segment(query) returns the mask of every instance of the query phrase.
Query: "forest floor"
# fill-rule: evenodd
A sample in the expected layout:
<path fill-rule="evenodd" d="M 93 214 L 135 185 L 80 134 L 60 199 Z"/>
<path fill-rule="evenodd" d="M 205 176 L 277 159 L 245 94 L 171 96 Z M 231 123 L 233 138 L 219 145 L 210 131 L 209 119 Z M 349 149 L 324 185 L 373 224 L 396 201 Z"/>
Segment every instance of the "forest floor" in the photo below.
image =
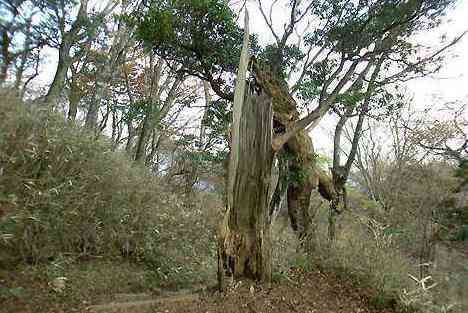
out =
<path fill-rule="evenodd" d="M 138 288 L 108 290 L 106 296 L 94 297 L 91 293 L 87 296 L 83 294 L 69 293 L 57 294 L 50 290 L 49 286 L 39 282 L 30 281 L 27 288 L 35 293 L 28 296 L 19 297 L 0 303 L 0 312 L 11 313 L 54 312 L 127 313 L 175 313 L 188 312 L 213 313 L 217 312 L 228 313 L 249 313 L 272 312 L 285 313 L 289 312 L 346 313 L 379 313 L 396 312 L 386 304 L 386 308 L 376 307 L 375 292 L 369 289 L 357 286 L 349 280 L 338 277 L 330 273 L 325 273 L 317 269 L 307 273 L 299 269 L 292 269 L 268 288 L 264 286 L 259 286 L 246 282 L 231 287 L 224 293 L 220 293 L 201 286 L 175 291 L 153 290 L 149 292 Z M 82 289 L 91 289 L 95 286 L 82 286 Z M 125 293 L 119 293 L 115 291 L 124 289 Z M 114 284 L 120 284 L 119 278 Z M 96 289 L 94 296 L 98 293 Z"/>
<path fill-rule="evenodd" d="M 187 312 L 200 313 L 214 312 L 231 313 L 249 313 L 272 312 L 285 313 L 289 312 L 318 313 L 339 313 L 394 312 L 394 309 L 379 309 L 369 303 L 373 291 L 355 287 L 350 281 L 344 281 L 333 275 L 324 273 L 318 270 L 310 273 L 304 273 L 299 270 L 291 270 L 288 280 L 273 285 L 269 288 L 261 287 L 247 283 L 241 283 L 230 288 L 227 292 L 222 294 L 205 291 L 200 293 L 194 293 L 190 294 L 186 292 L 157 298 L 113 303 L 88 307 L 88 312 L 99 313 L 123 313 L 127 312 L 144 313 L 148 312 L 157 313 L 183 313 Z"/>
<path fill-rule="evenodd" d="M 294 278 L 268 288 L 263 288 L 246 283 L 231 289 L 224 294 L 201 293 L 198 297 L 185 295 L 178 298 L 168 298 L 154 303 L 149 311 L 140 311 L 142 312 L 167 313 L 171 312 L 178 313 L 186 312 L 201 313 L 211 312 L 234 313 L 274 312 L 283 313 L 289 312 L 320 313 L 339 313 L 392 312 L 392 309 L 378 309 L 370 305 L 371 291 L 357 288 L 349 282 L 342 281 L 335 276 L 325 274 L 319 271 L 311 273 L 301 273 L 293 274 Z M 127 311 L 102 311 L 100 312 L 125 312 Z"/>

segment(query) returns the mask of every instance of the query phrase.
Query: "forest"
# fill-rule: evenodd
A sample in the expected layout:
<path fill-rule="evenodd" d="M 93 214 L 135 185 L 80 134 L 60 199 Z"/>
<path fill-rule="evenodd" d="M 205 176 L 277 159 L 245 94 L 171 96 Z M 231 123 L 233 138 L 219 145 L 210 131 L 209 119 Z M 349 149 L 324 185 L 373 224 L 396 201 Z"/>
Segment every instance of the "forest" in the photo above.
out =
<path fill-rule="evenodd" d="M 462 12 L 468 4 L 459 0 L 0 0 L 0 312 L 224 312 L 459 313 L 468 312 L 468 95 L 465 74 L 468 25 Z"/>

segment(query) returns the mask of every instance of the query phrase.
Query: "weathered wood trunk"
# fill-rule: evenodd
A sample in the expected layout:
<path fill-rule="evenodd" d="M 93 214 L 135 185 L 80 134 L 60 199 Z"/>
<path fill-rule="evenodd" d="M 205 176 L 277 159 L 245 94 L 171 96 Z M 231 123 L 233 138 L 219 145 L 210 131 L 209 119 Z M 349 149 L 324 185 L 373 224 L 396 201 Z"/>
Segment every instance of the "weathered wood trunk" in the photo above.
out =
<path fill-rule="evenodd" d="M 231 153 L 237 153 L 238 161 L 234 168 L 230 166 L 229 179 L 233 181 L 233 186 L 227 212 L 222 225 L 219 247 L 219 261 L 218 276 L 220 285 L 223 285 L 222 279 L 226 270 L 233 275 L 234 279 L 247 278 L 263 282 L 271 282 L 271 252 L 270 221 L 269 214 L 270 202 L 269 193 L 273 158 L 274 154 L 272 148 L 272 120 L 273 116 L 271 98 L 265 94 L 254 95 L 247 93 L 245 97 L 239 127 L 237 145 Z M 230 162 L 234 162 L 232 156 Z"/>
<path fill-rule="evenodd" d="M 306 237 L 310 227 L 309 207 L 310 205 L 310 195 L 311 191 L 317 189 L 322 196 L 329 201 L 334 197 L 334 193 L 331 180 L 318 167 L 316 163 L 316 156 L 312 141 L 306 129 L 301 129 L 291 138 L 287 142 L 282 148 L 288 154 L 290 159 L 288 169 L 290 178 L 298 178 L 293 183 L 290 179 L 287 189 L 288 205 L 288 211 L 292 227 L 296 232 L 301 241 Z M 285 132 L 289 129 L 300 119 L 300 115 L 297 109 L 297 104 L 291 95 L 285 82 L 279 79 L 277 74 L 271 71 L 268 66 L 256 61 L 252 63 L 252 70 L 257 82 L 272 99 L 274 115 L 274 121 L 278 127 L 279 133 Z M 279 196 L 275 191 L 274 199 Z"/>

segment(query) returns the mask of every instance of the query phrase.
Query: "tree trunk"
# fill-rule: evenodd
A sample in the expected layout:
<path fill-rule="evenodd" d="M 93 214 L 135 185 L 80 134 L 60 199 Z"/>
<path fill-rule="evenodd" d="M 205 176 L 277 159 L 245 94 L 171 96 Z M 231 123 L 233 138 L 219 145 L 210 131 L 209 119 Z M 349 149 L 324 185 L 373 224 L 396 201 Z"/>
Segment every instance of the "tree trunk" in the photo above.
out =
<path fill-rule="evenodd" d="M 137 143 L 134 161 L 142 163 L 146 160 L 147 136 L 148 137 L 147 135 L 149 131 L 149 126 L 152 113 L 152 110 L 153 109 L 149 108 L 146 110 L 146 114 L 142 123 L 140 132 Z M 148 104 L 148 106 L 152 106 L 152 104 Z"/>
<path fill-rule="evenodd" d="M 307 234 L 309 227 L 310 220 L 308 211 L 310 202 L 310 195 L 311 191 L 317 188 L 322 196 L 329 201 L 333 196 L 333 192 L 330 187 L 331 182 L 318 168 L 316 162 L 316 156 L 312 141 L 306 129 L 299 129 L 287 142 L 282 148 L 288 155 L 290 159 L 289 166 L 290 171 L 295 169 L 294 182 L 289 179 L 287 192 L 288 200 L 288 211 L 293 229 L 297 232 L 299 239 L 302 240 Z M 276 139 L 290 130 L 299 119 L 300 115 L 297 109 L 297 104 L 289 92 L 286 82 L 277 79 L 278 75 L 271 71 L 266 65 L 253 61 L 252 68 L 257 82 L 272 99 L 272 104 L 274 112 L 274 119 Z"/>
<path fill-rule="evenodd" d="M 236 152 L 240 161 L 234 169 L 229 172 L 229 180 L 233 180 L 232 205 L 229 205 L 222 226 L 219 247 L 219 260 L 218 277 L 222 286 L 223 270 L 226 270 L 236 278 L 247 278 L 263 282 L 271 282 L 271 246 L 269 208 L 269 193 L 272 163 L 274 154 L 272 148 L 272 111 L 271 100 L 266 94 L 256 95 L 246 94 L 239 127 L 237 147 L 233 145 L 231 154 Z"/>
<path fill-rule="evenodd" d="M 284 205 L 287 195 L 289 172 L 288 160 L 280 151 L 277 155 L 278 166 L 276 175 L 271 174 L 273 178 L 271 183 L 270 208 L 270 215 L 271 223 L 273 224 L 281 209 Z"/>
<path fill-rule="evenodd" d="M 7 80 L 8 74 L 8 70 L 11 64 L 12 60 L 9 50 L 11 42 L 11 39 L 6 29 L 2 31 L 2 47 L 1 45 L 2 62 L 0 66 L 0 85 L 1 85 Z"/>
<path fill-rule="evenodd" d="M 75 121 L 77 115 L 79 102 L 81 101 L 82 96 L 82 92 L 79 88 L 78 86 L 73 83 L 71 83 L 70 90 L 69 100 L 68 121 Z"/>
<path fill-rule="evenodd" d="M 136 131 L 134 127 L 133 126 L 132 121 L 127 121 L 127 129 L 128 135 L 126 143 L 125 150 L 128 155 L 132 155 L 133 148 L 134 144 L 134 140 L 136 133 Z"/>
<path fill-rule="evenodd" d="M 241 54 L 233 105 L 233 120 L 231 129 L 232 137 L 228 168 L 227 191 L 227 210 L 218 236 L 218 276 L 219 288 L 223 288 L 224 271 L 226 270 L 233 275 L 234 279 L 245 278 L 268 283 L 271 281 L 271 244 L 269 211 L 270 207 L 270 183 L 274 152 L 272 148 L 273 122 L 273 110 L 271 97 L 260 90 L 259 94 L 252 94 L 250 89 L 246 89 L 246 75 L 249 62 L 249 18 L 246 10 L 245 15 L 245 25 L 244 42 Z"/>
<path fill-rule="evenodd" d="M 55 75 L 52 83 L 44 99 L 45 103 L 51 106 L 55 106 L 58 99 L 60 95 L 64 88 L 65 84 L 66 77 L 69 67 L 71 63 L 70 51 L 72 43 L 68 42 L 70 40 L 68 37 L 64 37 L 59 49 L 59 56 L 58 63 Z"/>
<path fill-rule="evenodd" d="M 30 50 L 32 42 L 31 30 L 32 22 L 32 17 L 29 17 L 26 23 L 25 32 L 25 36 L 26 38 L 24 42 L 23 51 L 20 55 L 20 60 L 16 70 L 14 89 L 17 90 L 18 94 L 20 94 L 19 89 L 20 91 L 20 85 L 22 81 L 24 72 L 26 68 L 26 64 L 29 56 L 31 52 Z"/>
<path fill-rule="evenodd" d="M 108 84 L 97 79 L 96 84 L 96 92 L 93 100 L 90 101 L 86 115 L 84 127 L 88 129 L 97 131 L 99 112 L 101 105 L 101 101 L 103 98 L 103 93 L 107 90 L 103 85 Z"/>

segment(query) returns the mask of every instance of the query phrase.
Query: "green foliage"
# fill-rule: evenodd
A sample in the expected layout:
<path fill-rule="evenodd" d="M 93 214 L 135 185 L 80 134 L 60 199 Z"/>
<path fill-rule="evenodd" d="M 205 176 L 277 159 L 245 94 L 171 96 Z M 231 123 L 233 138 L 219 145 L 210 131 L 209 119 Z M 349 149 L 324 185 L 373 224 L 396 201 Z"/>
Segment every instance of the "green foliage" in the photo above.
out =
<path fill-rule="evenodd" d="M 370 306 L 371 306 L 379 310 L 382 310 L 386 308 L 390 308 L 395 307 L 397 302 L 395 298 L 395 297 L 390 296 L 382 293 L 378 293 L 378 294 L 370 298 L 369 301 Z"/>
<path fill-rule="evenodd" d="M 289 173 L 288 171 L 288 176 L 287 178 L 289 183 L 294 186 L 299 186 L 303 184 L 306 180 L 308 178 L 308 174 L 306 170 L 301 168 L 293 168 L 291 167 Z"/>
<path fill-rule="evenodd" d="M 406 37 L 419 30 L 430 29 L 436 26 L 440 22 L 440 18 L 447 7 L 456 2 L 453 0 L 408 1 L 398 0 L 370 0 L 354 2 L 343 0 L 333 0 L 335 1 L 322 2 L 314 8 L 314 14 L 335 22 L 329 24 L 329 29 L 320 29 L 311 34 L 309 42 L 316 42 L 320 40 L 324 40 L 324 44 L 331 45 L 336 45 L 338 52 L 345 53 L 351 55 L 357 55 L 363 49 L 379 41 L 382 37 L 386 37 L 388 31 L 395 27 L 399 28 L 399 32 Z M 404 39 L 399 44 L 399 48 L 403 48 L 404 44 Z M 329 34 L 323 39 L 323 33 Z M 426 18 L 419 18 L 424 15 Z"/>
<path fill-rule="evenodd" d="M 454 236 L 453 240 L 458 241 L 468 241 L 468 225 L 462 225 L 459 230 L 455 237 Z"/>
<path fill-rule="evenodd" d="M 465 159 L 461 161 L 457 169 L 456 173 L 456 177 L 458 177 L 462 180 L 461 185 L 462 187 L 467 185 L 468 183 L 468 159 Z"/>
<path fill-rule="evenodd" d="M 281 49 L 275 44 L 271 44 L 273 45 L 268 45 L 263 49 L 260 50 L 257 57 L 258 60 L 270 65 L 274 69 L 276 74 L 282 79 L 286 80 L 287 78 L 286 74 L 290 69 L 294 69 L 295 65 L 300 61 L 306 56 L 304 52 L 296 45 L 286 45 Z"/>
<path fill-rule="evenodd" d="M 305 271 L 312 271 L 314 267 L 314 263 L 308 258 L 308 256 L 302 254 L 297 256 L 290 261 L 290 264 L 291 268 L 299 268 Z"/>
<path fill-rule="evenodd" d="M 377 306 L 385 306 L 390 301 L 397 299 L 400 292 L 405 288 L 410 289 L 411 283 L 406 276 L 411 273 L 413 269 L 409 260 L 398 250 L 394 236 L 390 234 L 385 234 L 378 223 L 373 224 L 369 223 L 370 219 L 366 216 L 367 212 L 359 210 L 359 214 L 343 214 L 338 221 L 339 225 L 336 240 L 331 249 L 326 237 L 327 231 L 327 210 L 321 210 L 317 217 L 316 238 L 312 238 L 315 244 L 313 252 L 310 256 L 310 262 L 315 262 L 325 269 L 352 279 L 358 284 L 368 286 L 377 292 L 373 300 Z M 359 206 L 353 209 L 358 212 Z M 355 205 L 352 201 L 349 205 Z"/>
<path fill-rule="evenodd" d="M 209 73 L 213 75 L 225 72 L 236 72 L 243 34 L 236 24 L 234 14 L 224 0 L 191 0 L 187 1 L 177 0 L 152 1 L 148 11 L 138 17 L 129 19 L 137 26 L 137 37 L 141 40 L 157 54 L 167 60 L 174 61 L 182 65 L 185 70 L 190 73 L 196 73 L 203 76 Z"/>
<path fill-rule="evenodd" d="M 158 102 L 154 102 L 150 100 L 146 99 L 140 99 L 137 101 L 133 102 L 130 106 L 126 105 L 118 107 L 119 110 L 123 111 L 125 121 L 139 121 L 143 120 L 148 113 L 150 106 L 153 110 L 157 112 L 160 105 Z"/>
<path fill-rule="evenodd" d="M 375 200 L 369 199 L 368 195 L 367 195 L 362 192 L 351 186 L 347 186 L 347 194 L 349 206 L 361 212 L 366 212 L 367 216 L 374 217 L 380 214 L 381 209 L 379 204 Z"/>
<path fill-rule="evenodd" d="M 2 286 L 0 286 L 0 299 L 7 299 L 12 297 L 15 298 L 23 298 L 26 296 L 25 291 L 26 290 L 22 287 L 9 288 Z"/>
<path fill-rule="evenodd" d="M 217 136 L 222 137 L 226 137 L 229 128 L 230 122 L 232 119 L 232 109 L 228 102 L 223 100 L 219 100 L 214 102 L 208 107 L 207 112 L 207 117 L 205 121 L 205 125 Z"/>
<path fill-rule="evenodd" d="M 364 98 L 365 94 L 362 92 L 354 90 L 350 91 L 342 94 L 338 96 L 337 100 L 340 104 L 346 108 L 349 107 L 356 107 L 358 103 L 362 101 L 365 97 Z"/>
<path fill-rule="evenodd" d="M 320 96 L 321 88 L 320 89 L 321 83 L 315 80 L 307 79 L 299 86 L 299 97 L 304 101 L 311 101 L 316 100 Z"/>

